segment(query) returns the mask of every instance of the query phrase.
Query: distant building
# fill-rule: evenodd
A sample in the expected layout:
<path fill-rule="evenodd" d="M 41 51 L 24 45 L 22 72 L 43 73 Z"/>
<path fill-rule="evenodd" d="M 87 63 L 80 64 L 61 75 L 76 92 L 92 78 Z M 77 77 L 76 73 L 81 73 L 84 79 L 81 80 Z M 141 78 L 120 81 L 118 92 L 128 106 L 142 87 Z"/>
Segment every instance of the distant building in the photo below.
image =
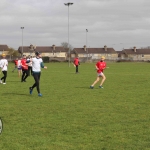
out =
<path fill-rule="evenodd" d="M 125 49 L 121 51 L 118 52 L 118 57 L 120 60 L 124 60 L 139 61 L 146 61 L 150 60 L 150 49 L 138 49 L 135 47 L 134 47 L 130 49 Z"/>
<path fill-rule="evenodd" d="M 87 48 L 85 44 L 83 48 L 74 48 L 74 49 L 71 53 L 71 58 L 78 57 L 81 59 L 86 61 L 87 60 L 98 60 L 102 57 L 100 56 L 105 56 L 106 60 L 116 60 L 118 57 L 118 55 L 116 51 L 112 48 L 107 48 L 106 44 L 103 48 Z"/>
<path fill-rule="evenodd" d="M 68 51 L 61 46 L 54 46 L 56 45 L 48 46 L 35 46 L 32 45 L 28 46 L 23 46 L 23 49 L 22 48 L 22 47 L 21 45 L 18 49 L 18 51 L 21 55 L 23 50 L 23 52 L 23 54 L 27 55 L 27 56 L 29 55 L 34 56 L 35 51 L 37 51 L 41 53 L 42 57 L 49 57 L 51 59 L 65 59 L 63 60 L 67 59 L 67 53 Z"/>

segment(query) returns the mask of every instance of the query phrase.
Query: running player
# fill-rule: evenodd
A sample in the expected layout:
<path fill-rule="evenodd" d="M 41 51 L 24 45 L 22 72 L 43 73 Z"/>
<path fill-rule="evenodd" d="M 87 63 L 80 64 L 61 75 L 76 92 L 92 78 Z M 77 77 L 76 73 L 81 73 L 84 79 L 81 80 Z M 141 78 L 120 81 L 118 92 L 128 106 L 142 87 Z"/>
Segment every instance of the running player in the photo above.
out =
<path fill-rule="evenodd" d="M 106 67 L 106 62 L 104 62 L 105 58 L 106 57 L 102 56 L 100 61 L 97 62 L 95 66 L 97 71 L 97 77 L 93 84 L 89 87 L 92 89 L 93 89 L 95 84 L 100 80 L 100 77 L 102 77 L 102 80 L 99 87 L 102 88 L 104 87 L 102 86 L 104 82 L 106 79 L 105 75 L 104 75 L 103 71 Z"/>
<path fill-rule="evenodd" d="M 0 83 L 6 84 L 7 72 L 7 68 L 8 70 L 7 65 L 8 67 L 8 63 L 7 59 L 5 59 L 6 56 L 3 52 L 2 57 L 2 58 L 0 62 L 0 66 L 2 70 L 4 76 L 1 78 Z"/>
<path fill-rule="evenodd" d="M 43 65 L 43 61 L 41 57 L 39 52 L 35 52 L 36 57 L 31 59 L 32 63 L 32 67 L 33 75 L 35 82 L 32 87 L 29 87 L 29 91 L 31 95 L 32 93 L 34 88 L 36 87 L 37 88 L 38 96 L 40 96 L 41 98 L 42 94 L 40 93 L 39 82 L 40 82 L 41 68 L 43 68 L 47 69 L 47 67 Z"/>

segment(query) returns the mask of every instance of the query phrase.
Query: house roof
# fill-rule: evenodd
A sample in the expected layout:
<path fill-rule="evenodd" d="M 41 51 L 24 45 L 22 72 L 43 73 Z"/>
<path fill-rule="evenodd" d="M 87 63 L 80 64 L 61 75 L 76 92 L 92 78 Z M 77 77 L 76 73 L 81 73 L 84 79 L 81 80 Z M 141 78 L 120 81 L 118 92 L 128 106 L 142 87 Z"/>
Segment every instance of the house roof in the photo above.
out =
<path fill-rule="evenodd" d="M 41 53 L 49 52 L 53 53 L 54 52 L 67 52 L 67 50 L 60 46 L 56 47 L 55 45 L 55 49 L 54 51 L 53 46 L 36 46 L 35 52 L 36 51 L 37 51 Z M 23 52 L 28 52 L 30 53 L 31 51 L 30 46 L 23 46 Z M 22 47 L 21 45 L 18 49 L 19 53 L 21 53 L 22 51 Z M 34 51 L 33 49 L 32 52 Z"/>
<path fill-rule="evenodd" d="M 134 47 L 133 49 L 125 49 L 124 50 L 123 49 L 124 53 L 129 54 L 150 54 L 150 49 L 136 49 L 136 51 L 134 51 Z"/>
<path fill-rule="evenodd" d="M 95 54 L 93 53 L 98 54 L 104 53 L 109 54 L 116 54 L 117 52 L 112 48 L 107 48 L 107 50 L 106 50 L 103 48 L 86 48 L 86 52 L 84 49 L 85 48 L 74 48 L 75 53 L 82 54 L 91 53 Z"/>
<path fill-rule="evenodd" d="M 8 50 L 8 46 L 6 45 L 0 45 L 0 51 L 7 51 Z"/>

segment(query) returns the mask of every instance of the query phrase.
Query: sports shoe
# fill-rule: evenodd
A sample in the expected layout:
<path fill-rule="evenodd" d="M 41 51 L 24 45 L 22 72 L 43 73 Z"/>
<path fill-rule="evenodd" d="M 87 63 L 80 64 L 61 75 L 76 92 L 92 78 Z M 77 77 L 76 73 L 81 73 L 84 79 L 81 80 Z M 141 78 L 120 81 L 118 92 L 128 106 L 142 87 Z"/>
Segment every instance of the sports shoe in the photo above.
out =
<path fill-rule="evenodd" d="M 31 87 L 29 87 L 29 93 L 32 94 L 33 90 L 33 88 Z"/>
<path fill-rule="evenodd" d="M 103 86 L 99 86 L 99 88 L 103 88 Z"/>
<path fill-rule="evenodd" d="M 1 79 L 0 81 L 1 85 L 3 83 Z"/>
<path fill-rule="evenodd" d="M 2 83 L 5 84 L 7 83 Z"/>
<path fill-rule="evenodd" d="M 95 88 L 93 87 L 95 86 L 90 86 L 91 89 Z"/>
<path fill-rule="evenodd" d="M 42 97 L 42 94 L 40 93 L 37 95 L 40 97 Z"/>

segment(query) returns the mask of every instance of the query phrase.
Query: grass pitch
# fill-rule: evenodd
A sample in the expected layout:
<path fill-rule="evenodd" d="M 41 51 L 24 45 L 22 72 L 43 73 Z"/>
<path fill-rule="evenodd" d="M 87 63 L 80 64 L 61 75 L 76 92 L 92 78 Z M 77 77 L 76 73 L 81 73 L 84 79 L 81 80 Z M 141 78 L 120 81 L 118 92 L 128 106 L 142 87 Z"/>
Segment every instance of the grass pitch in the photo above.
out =
<path fill-rule="evenodd" d="M 79 67 L 79 74 L 75 74 L 75 68 L 72 66 L 68 67 L 68 63 L 49 63 L 47 70 L 43 69 L 41 77 L 40 86 L 43 97 L 38 97 L 36 89 L 35 88 L 32 95 L 29 94 L 29 88 L 34 82 L 32 76 L 28 77 L 26 83 L 21 83 L 19 78 L 17 76 L 17 71 L 12 74 L 13 64 L 10 63 L 6 85 L 0 85 L 0 117 L 3 122 L 3 130 L 0 136 L 0 149 L 3 150 L 146 150 L 150 149 L 150 112 L 149 108 L 150 104 L 150 63 L 108 63 L 109 69 L 105 69 L 106 80 L 104 84 L 104 89 L 99 89 L 99 83 L 92 89 L 89 88 L 96 78 L 95 64 L 82 64 Z"/>

